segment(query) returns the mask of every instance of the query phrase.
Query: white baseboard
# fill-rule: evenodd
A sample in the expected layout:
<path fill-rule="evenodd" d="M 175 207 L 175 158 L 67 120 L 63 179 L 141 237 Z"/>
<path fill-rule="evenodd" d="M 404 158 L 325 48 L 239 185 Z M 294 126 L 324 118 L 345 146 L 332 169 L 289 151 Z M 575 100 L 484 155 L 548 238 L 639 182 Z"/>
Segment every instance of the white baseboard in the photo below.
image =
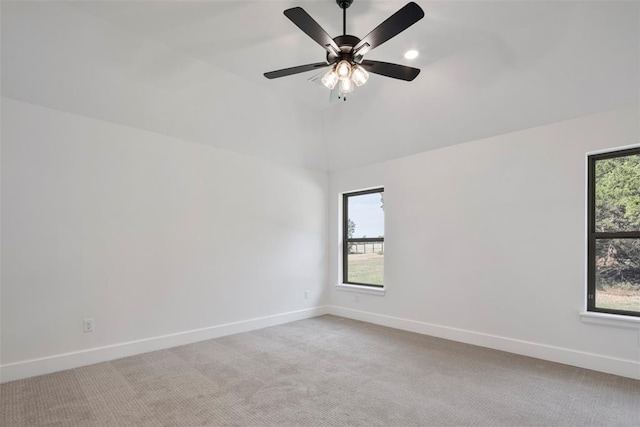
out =
<path fill-rule="evenodd" d="M 569 349 L 476 332 L 374 313 L 356 310 L 335 306 L 328 306 L 328 314 L 339 316 L 398 329 L 498 350 L 573 366 L 640 380 L 640 360 L 629 360 L 614 358 L 597 354 L 582 352 Z"/>
<path fill-rule="evenodd" d="M 398 329 L 480 346 L 550 361 L 603 372 L 640 380 L 640 361 L 619 359 L 601 355 L 481 333 L 401 318 L 334 306 L 322 306 L 247 320 L 128 342 L 12 363 L 0 366 L 0 383 L 74 368 L 191 343 L 254 330 L 327 314 L 335 315 Z"/>
<path fill-rule="evenodd" d="M 245 332 L 327 314 L 327 306 L 311 308 L 268 316 L 203 328 L 106 346 L 12 363 L 0 366 L 0 383 L 46 374 L 144 353 L 178 346 L 234 334 Z"/>

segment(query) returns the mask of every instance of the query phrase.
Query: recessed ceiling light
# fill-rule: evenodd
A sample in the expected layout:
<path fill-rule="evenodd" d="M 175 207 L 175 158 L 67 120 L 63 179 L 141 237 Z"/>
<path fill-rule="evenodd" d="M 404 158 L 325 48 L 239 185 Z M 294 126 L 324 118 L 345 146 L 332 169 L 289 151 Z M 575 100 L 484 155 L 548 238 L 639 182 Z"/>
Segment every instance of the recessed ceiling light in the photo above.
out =
<path fill-rule="evenodd" d="M 405 58 L 410 60 L 418 57 L 419 53 L 417 50 L 408 50 L 404 55 Z"/>

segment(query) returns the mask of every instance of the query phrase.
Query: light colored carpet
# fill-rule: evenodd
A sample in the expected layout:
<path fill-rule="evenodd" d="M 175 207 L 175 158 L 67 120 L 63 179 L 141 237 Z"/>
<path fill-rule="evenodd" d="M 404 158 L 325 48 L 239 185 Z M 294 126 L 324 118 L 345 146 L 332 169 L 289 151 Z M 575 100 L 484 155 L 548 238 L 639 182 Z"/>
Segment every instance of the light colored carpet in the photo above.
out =
<path fill-rule="evenodd" d="M 640 382 L 619 377 L 331 316 L 315 318 L 38 377 L 7 383 L 0 387 L 0 425 L 121 426 L 199 425 L 228 426 L 632 426 L 640 427 Z"/>

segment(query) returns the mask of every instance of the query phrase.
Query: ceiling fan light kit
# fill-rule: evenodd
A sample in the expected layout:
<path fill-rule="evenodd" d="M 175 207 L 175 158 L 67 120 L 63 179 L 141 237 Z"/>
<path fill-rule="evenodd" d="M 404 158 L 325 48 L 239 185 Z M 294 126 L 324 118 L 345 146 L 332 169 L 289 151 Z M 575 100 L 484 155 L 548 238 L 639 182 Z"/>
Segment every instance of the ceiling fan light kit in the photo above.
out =
<path fill-rule="evenodd" d="M 354 83 L 359 87 L 363 85 L 368 80 L 369 76 L 369 74 L 364 68 L 357 64 L 355 64 L 352 69 L 351 77 Z"/>
<path fill-rule="evenodd" d="M 420 73 L 419 69 L 402 65 L 378 61 L 364 60 L 364 55 L 370 51 L 403 31 L 424 17 L 424 11 L 415 3 L 411 1 L 373 30 L 362 39 L 355 36 L 346 34 L 346 9 L 352 4 L 354 0 L 335 0 L 343 12 L 343 34 L 333 38 L 309 15 L 300 6 L 283 11 L 286 17 L 326 50 L 326 61 L 293 67 L 265 73 L 265 78 L 272 79 L 309 71 L 328 66 L 331 67 L 321 79 L 324 86 L 333 91 L 338 83 L 338 90 L 342 95 L 353 91 L 355 86 L 359 87 L 366 83 L 370 73 L 378 74 L 383 76 L 406 81 L 412 81 Z"/>
<path fill-rule="evenodd" d="M 338 74 L 336 72 L 333 67 L 322 77 L 321 81 L 325 87 L 326 87 L 331 90 L 333 90 L 339 80 Z"/>
<path fill-rule="evenodd" d="M 340 84 L 339 88 L 340 94 L 347 94 L 353 92 L 354 88 L 354 85 L 352 80 L 347 78 L 348 79 L 340 79 Z"/>

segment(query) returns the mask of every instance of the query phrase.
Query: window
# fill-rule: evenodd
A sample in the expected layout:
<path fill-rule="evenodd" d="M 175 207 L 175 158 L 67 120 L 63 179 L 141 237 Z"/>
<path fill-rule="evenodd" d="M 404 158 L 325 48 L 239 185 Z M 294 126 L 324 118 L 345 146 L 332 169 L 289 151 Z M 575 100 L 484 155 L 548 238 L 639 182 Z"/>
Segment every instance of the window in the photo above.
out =
<path fill-rule="evenodd" d="M 634 316 L 640 316 L 640 148 L 635 148 L 588 156 L 588 289 L 587 310 L 591 311 Z"/>
<path fill-rule="evenodd" d="M 368 190 L 343 194 L 343 283 L 383 288 L 384 249 L 384 192 L 383 188 Z"/>

